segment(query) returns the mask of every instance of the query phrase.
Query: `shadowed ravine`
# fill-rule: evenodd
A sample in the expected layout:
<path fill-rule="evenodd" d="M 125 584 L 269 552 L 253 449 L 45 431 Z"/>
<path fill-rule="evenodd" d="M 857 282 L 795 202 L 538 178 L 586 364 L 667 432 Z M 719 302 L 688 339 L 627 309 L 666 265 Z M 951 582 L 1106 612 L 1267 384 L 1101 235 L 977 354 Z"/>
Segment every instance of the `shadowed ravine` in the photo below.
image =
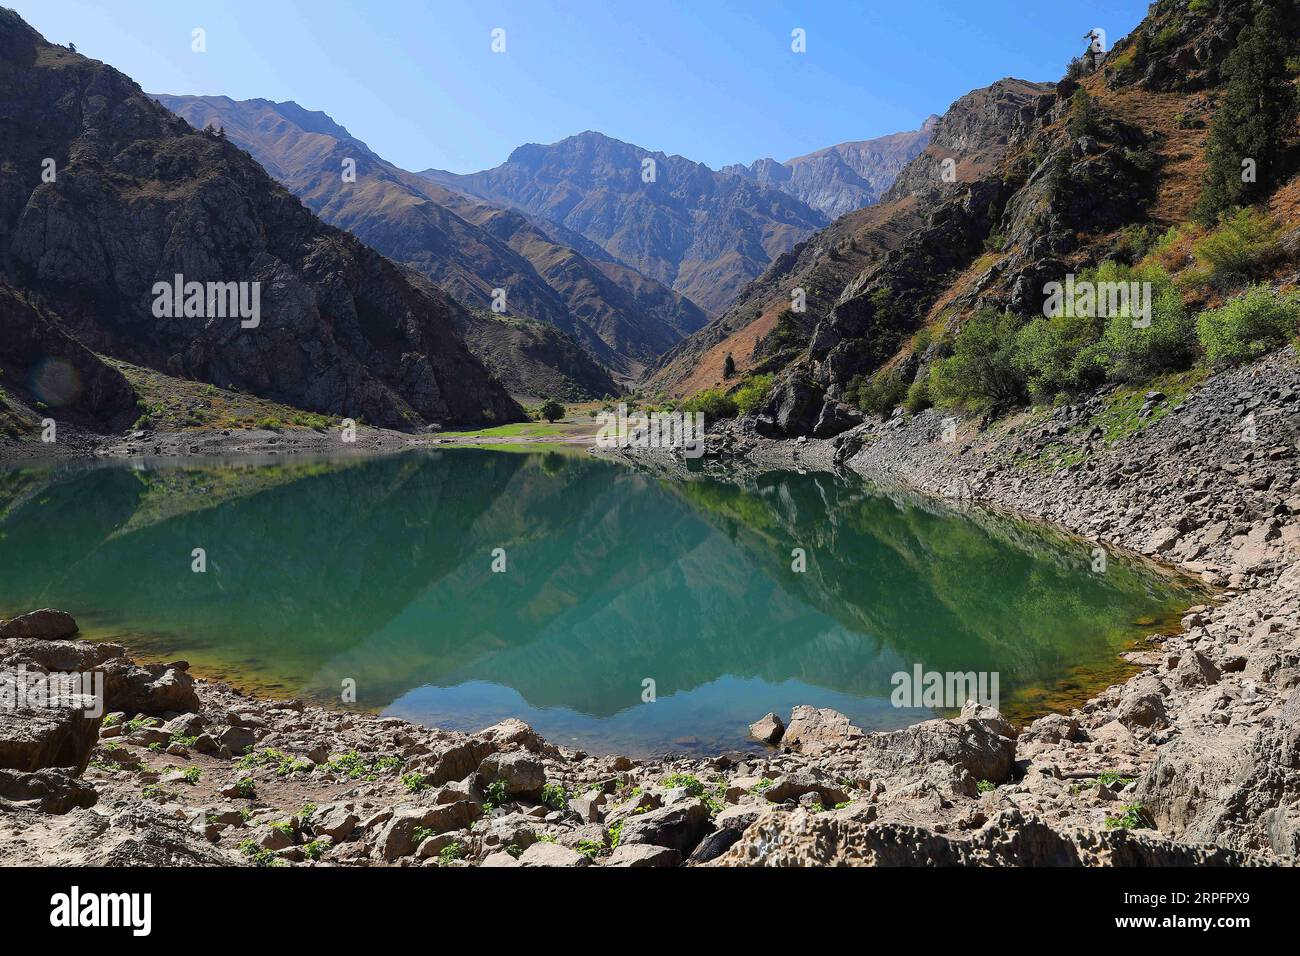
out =
<path fill-rule="evenodd" d="M 439 726 L 473 729 L 515 714 L 561 744 L 636 754 L 742 747 L 750 720 L 800 703 L 833 706 L 869 729 L 901 726 L 932 714 L 890 706 L 891 675 L 899 670 L 997 671 L 1004 710 L 1021 716 L 1043 709 L 1045 700 L 1093 691 L 1119 674 L 1117 653 L 1198 596 L 1155 570 L 1111 555 L 1105 573 L 1092 572 L 1090 546 L 1026 523 L 985 514 L 948 511 L 826 475 L 773 473 L 740 482 L 662 480 L 581 455 L 463 450 L 341 461 L 151 463 L 51 471 L 0 471 L 0 615 L 46 605 L 72 610 L 91 637 L 118 639 L 140 654 L 190 660 L 195 670 L 255 690 L 336 699 L 345 678 L 356 680 L 357 703 Z M 190 570 L 194 548 L 206 551 L 207 573 Z M 790 569 L 795 547 L 807 552 L 807 572 Z M 505 549 L 506 573 L 491 572 L 495 548 Z M 644 680 L 653 679 L 658 700 L 642 702 Z"/>

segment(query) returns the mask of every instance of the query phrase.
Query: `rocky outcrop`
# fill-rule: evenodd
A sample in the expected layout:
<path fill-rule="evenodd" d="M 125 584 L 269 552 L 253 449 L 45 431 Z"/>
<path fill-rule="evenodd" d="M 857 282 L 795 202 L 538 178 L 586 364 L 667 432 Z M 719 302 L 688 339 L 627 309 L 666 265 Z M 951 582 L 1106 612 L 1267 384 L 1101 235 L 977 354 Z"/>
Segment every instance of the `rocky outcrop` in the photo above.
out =
<path fill-rule="evenodd" d="M 769 814 L 750 827 L 740 841 L 712 865 L 801 866 L 1152 866 L 1241 866 L 1264 862 L 1250 855 L 1222 848 L 1190 846 L 1130 831 L 1102 832 L 1073 829 L 1058 831 L 1043 822 L 1012 811 L 1000 815 L 969 835 L 944 835 L 922 827 L 864 819 L 860 807 L 852 805 L 840 811 L 810 814 L 803 810 Z"/>
<path fill-rule="evenodd" d="M 48 706 L 13 708 L 8 706 L 0 710 L 0 768 L 32 773 L 47 768 L 69 768 L 76 774 L 84 770 L 97 743 L 102 714 L 92 716 L 96 706 L 94 699 L 87 696 L 68 696 L 51 701 Z"/>
<path fill-rule="evenodd" d="M 310 410 L 364 418 L 371 423 L 410 429 L 422 423 L 517 421 L 523 413 L 466 350 L 454 331 L 454 303 L 422 294 L 405 281 L 396 267 L 352 237 L 323 224 L 244 152 L 219 135 L 194 131 L 110 67 L 48 43 L 11 11 L 0 11 L 0 79 L 7 92 L 0 161 L 12 174 L 0 179 L 0 239 L 5 275 L 90 349 L 176 375 L 240 389 Z M 243 283 L 245 314 L 223 317 L 190 314 L 170 317 L 157 306 L 156 282 L 172 283 L 178 274 L 184 282 Z M 194 312 L 217 311 L 215 301 Z M 253 317 L 254 288 L 259 308 Z"/>

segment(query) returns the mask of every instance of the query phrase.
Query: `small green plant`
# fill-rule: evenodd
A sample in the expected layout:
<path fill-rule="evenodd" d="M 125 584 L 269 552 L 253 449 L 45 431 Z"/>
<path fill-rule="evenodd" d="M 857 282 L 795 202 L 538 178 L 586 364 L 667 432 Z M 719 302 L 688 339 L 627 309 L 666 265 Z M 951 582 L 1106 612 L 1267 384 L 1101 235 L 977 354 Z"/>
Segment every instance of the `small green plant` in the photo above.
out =
<path fill-rule="evenodd" d="M 201 769 L 197 767 L 185 768 L 181 775 L 183 781 L 191 785 L 197 783 L 201 776 Z"/>
<path fill-rule="evenodd" d="M 324 767 L 329 772 L 351 779 L 375 780 L 380 772 L 399 770 L 405 764 L 401 757 L 394 755 L 387 755 L 369 759 L 361 757 L 355 749 L 341 754 L 332 755 Z"/>
<path fill-rule="evenodd" d="M 306 859 L 312 861 L 317 861 L 321 859 L 328 845 L 323 840 L 315 839 L 303 845 L 302 849 Z"/>
<path fill-rule="evenodd" d="M 541 798 L 543 804 L 549 806 L 552 810 L 561 811 L 568 809 L 569 795 L 563 785 L 548 783 L 543 786 Z"/>
<path fill-rule="evenodd" d="M 1151 829 L 1152 825 L 1146 812 L 1140 802 L 1124 805 L 1119 808 L 1122 812 L 1120 816 L 1106 818 L 1104 826 L 1108 829 Z"/>
<path fill-rule="evenodd" d="M 235 793 L 237 797 L 251 800 L 256 797 L 256 783 L 252 778 L 244 777 L 238 780 L 235 785 Z"/>
<path fill-rule="evenodd" d="M 198 737 L 179 734 L 172 734 L 169 741 L 170 744 L 177 744 L 186 747 L 193 747 L 197 742 Z"/>
<path fill-rule="evenodd" d="M 464 853 L 461 843 L 457 842 L 453 842 L 441 850 L 438 857 L 440 864 L 446 864 L 462 858 Z"/>
<path fill-rule="evenodd" d="M 590 860 L 594 861 L 599 854 L 606 848 L 603 842 L 591 840 L 580 840 L 576 847 L 576 851 L 585 856 Z"/>
<path fill-rule="evenodd" d="M 756 784 L 750 790 L 751 793 L 760 794 L 774 786 L 775 781 L 769 778 L 764 777 Z"/>
<path fill-rule="evenodd" d="M 250 838 L 243 841 L 238 845 L 239 852 L 249 859 L 256 867 L 269 867 L 281 865 L 281 861 L 270 851 L 262 848 L 256 841 Z"/>
<path fill-rule="evenodd" d="M 1121 787 L 1133 782 L 1134 778 L 1123 776 L 1116 772 L 1112 771 L 1107 771 L 1102 773 L 1098 777 L 1098 781 L 1103 785 L 1107 787 L 1113 787 L 1118 784 Z"/>
<path fill-rule="evenodd" d="M 297 816 L 304 825 L 310 822 L 317 808 L 315 804 L 307 803 L 302 806 L 298 812 Z"/>
<path fill-rule="evenodd" d="M 509 795 L 503 780 L 497 780 L 488 784 L 485 790 L 484 810 L 490 811 L 504 805 L 509 799 Z"/>
<path fill-rule="evenodd" d="M 996 788 L 995 784 L 986 779 L 981 779 L 977 784 L 977 792 L 981 794 L 993 792 Z"/>
<path fill-rule="evenodd" d="M 624 827 L 625 821 L 621 820 L 608 828 L 608 834 L 611 851 L 617 848 L 620 844 L 622 831 Z"/>
<path fill-rule="evenodd" d="M 424 774 L 413 771 L 403 775 L 401 779 L 402 783 L 409 792 L 416 793 L 427 789 L 426 778 Z"/>
<path fill-rule="evenodd" d="M 270 828 L 288 836 L 292 836 L 296 830 L 293 821 L 282 821 L 271 824 Z"/>

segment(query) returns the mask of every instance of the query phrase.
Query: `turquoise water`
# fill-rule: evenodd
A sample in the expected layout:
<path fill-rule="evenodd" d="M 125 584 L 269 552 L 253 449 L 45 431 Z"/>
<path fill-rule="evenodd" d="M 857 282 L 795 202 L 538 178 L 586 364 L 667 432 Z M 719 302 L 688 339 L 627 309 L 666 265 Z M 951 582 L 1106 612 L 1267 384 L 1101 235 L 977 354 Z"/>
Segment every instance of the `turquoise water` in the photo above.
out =
<path fill-rule="evenodd" d="M 1026 715 L 1076 700 L 1122 673 L 1118 652 L 1198 598 L 1159 572 L 1111 555 L 1105 574 L 1091 571 L 1091 546 L 1031 524 L 884 495 L 856 481 L 815 474 L 772 473 L 738 482 L 662 480 L 579 453 L 450 449 L 376 459 L 154 462 L 0 471 L 0 615 L 48 605 L 72 611 L 90 637 L 118 639 L 143 656 L 189 660 L 196 672 L 264 693 L 303 695 L 338 704 L 346 681 L 355 681 L 356 705 L 444 727 L 473 730 L 508 716 L 519 716 L 556 741 L 598 753 L 714 752 L 746 746 L 746 725 L 770 709 L 785 715 L 797 703 L 835 707 L 867 729 L 894 728 L 934 715 L 932 710 L 891 706 L 891 676 L 898 671 L 997 671 L 1003 709 Z M 205 551 L 207 572 L 192 571 L 196 547 Z M 806 554 L 806 572 L 791 570 L 796 547 Z M 505 572 L 493 572 L 494 549 L 503 549 Z"/>

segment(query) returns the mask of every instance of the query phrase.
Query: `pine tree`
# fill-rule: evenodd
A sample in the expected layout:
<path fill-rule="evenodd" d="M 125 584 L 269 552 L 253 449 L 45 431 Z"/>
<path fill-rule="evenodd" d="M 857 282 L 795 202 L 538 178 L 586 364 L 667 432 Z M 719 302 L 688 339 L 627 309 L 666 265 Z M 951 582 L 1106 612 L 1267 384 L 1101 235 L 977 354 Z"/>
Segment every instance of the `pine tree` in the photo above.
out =
<path fill-rule="evenodd" d="M 724 379 L 729 379 L 735 375 L 736 369 L 736 364 L 731 353 L 727 353 L 724 364 Z"/>
<path fill-rule="evenodd" d="M 1197 207 L 1197 218 L 1210 224 L 1225 210 L 1259 201 L 1278 184 L 1278 164 L 1287 141 L 1296 130 L 1297 94 L 1287 72 L 1287 36 L 1275 11 L 1266 5 L 1239 35 L 1236 46 L 1226 60 L 1223 72 L 1228 81 L 1212 125 L 1207 153 L 1208 163 L 1202 195 Z M 1253 161 L 1253 176 L 1246 175 L 1246 160 Z"/>

